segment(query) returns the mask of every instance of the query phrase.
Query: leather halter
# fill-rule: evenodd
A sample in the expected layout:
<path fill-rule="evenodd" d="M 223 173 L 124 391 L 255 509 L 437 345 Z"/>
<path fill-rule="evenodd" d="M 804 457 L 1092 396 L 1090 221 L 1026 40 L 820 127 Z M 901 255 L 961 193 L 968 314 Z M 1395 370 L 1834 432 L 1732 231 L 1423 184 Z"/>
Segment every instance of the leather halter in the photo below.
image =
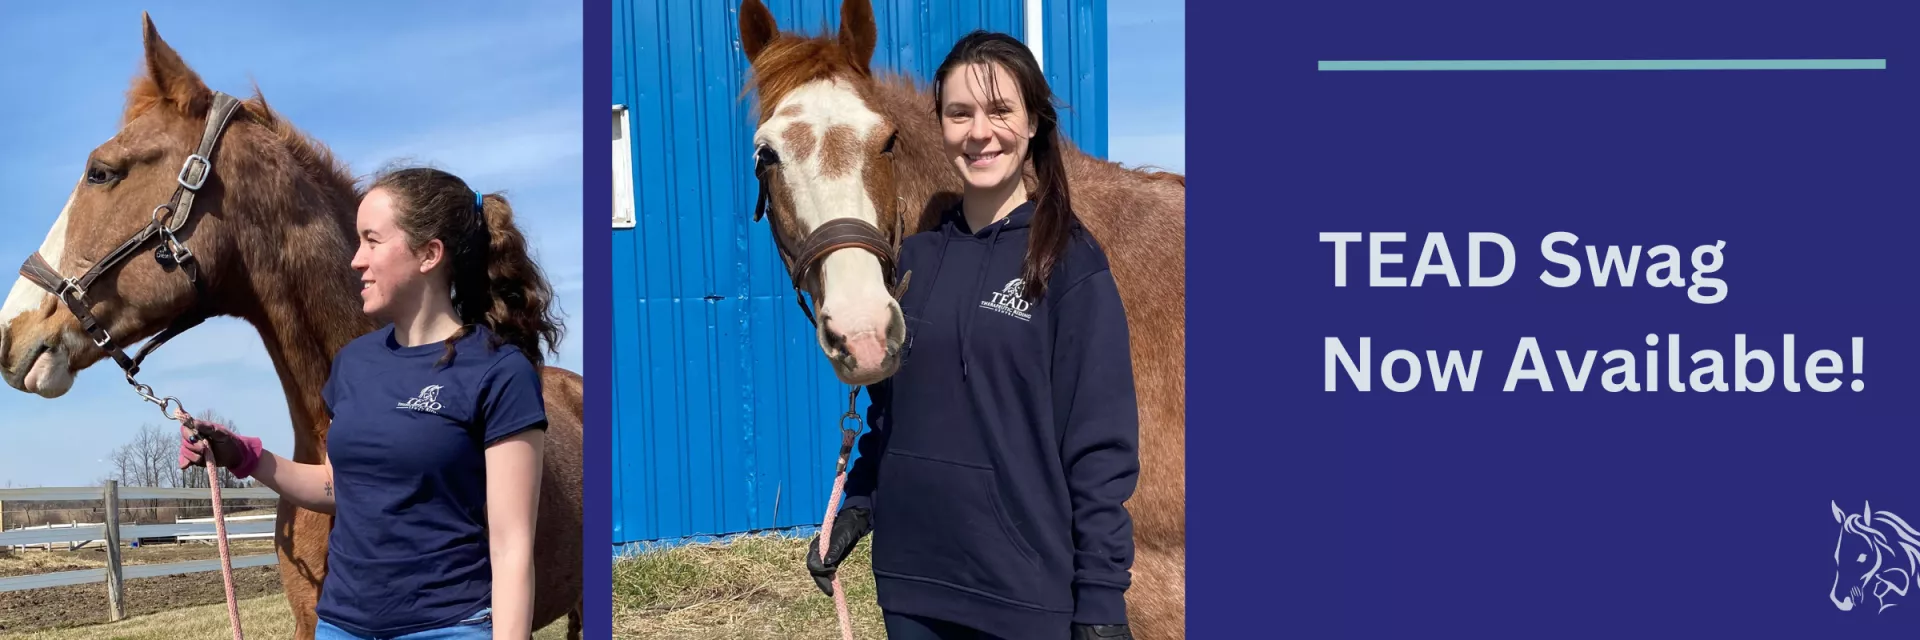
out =
<path fill-rule="evenodd" d="M 197 148 L 184 162 L 176 178 L 178 185 L 171 199 L 153 208 L 150 222 L 77 278 L 65 278 L 37 252 L 29 256 L 19 271 L 22 276 L 62 300 L 97 347 L 107 351 L 125 372 L 129 383 L 144 389 L 133 378 L 144 358 L 166 341 L 203 322 L 209 315 L 205 306 L 204 285 L 199 275 L 197 258 L 176 236 L 193 214 L 195 198 L 213 172 L 212 156 L 216 145 L 240 103 L 235 97 L 219 92 L 213 92 L 213 99 L 203 136 Z M 87 290 L 98 278 L 126 261 L 155 239 L 165 239 L 153 254 L 163 268 L 181 267 L 198 294 L 194 309 L 176 319 L 162 332 L 144 344 L 134 357 L 129 358 L 92 312 Z"/>
<path fill-rule="evenodd" d="M 796 303 L 803 311 L 811 324 L 818 325 L 813 312 L 802 292 L 812 293 L 805 287 L 826 257 L 834 251 L 847 248 L 862 249 L 874 255 L 879 261 L 892 296 L 898 300 L 904 295 L 911 273 L 896 278 L 898 255 L 905 223 L 904 202 L 896 200 L 902 204 L 895 209 L 896 219 L 891 238 L 872 224 L 856 218 L 840 217 L 830 219 L 803 236 L 798 251 L 793 250 L 778 224 L 771 225 L 775 243 L 789 272 L 796 295 Z M 756 158 L 755 175 L 759 183 L 753 221 L 761 222 L 769 208 L 768 167 Z"/>

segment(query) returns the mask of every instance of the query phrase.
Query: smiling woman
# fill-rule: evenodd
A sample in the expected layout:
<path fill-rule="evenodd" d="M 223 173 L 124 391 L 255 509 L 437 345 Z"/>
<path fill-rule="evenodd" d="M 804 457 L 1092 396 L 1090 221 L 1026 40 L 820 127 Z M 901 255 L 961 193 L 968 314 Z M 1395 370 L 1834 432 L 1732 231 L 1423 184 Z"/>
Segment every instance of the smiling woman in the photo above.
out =
<path fill-rule="evenodd" d="M 631 375 L 614 393 L 617 541 L 641 546 L 711 535 L 821 526 L 803 562 L 825 597 L 859 599 L 865 575 L 841 578 L 838 566 L 871 533 L 873 582 L 887 637 L 1177 638 L 1184 623 L 1184 177 L 1106 161 L 1104 22 L 1101 3 L 1076 0 L 851 0 L 827 3 L 617 1 L 615 54 L 616 154 L 627 154 L 636 187 L 632 216 L 616 204 L 614 326 L 634 337 L 615 343 L 615 368 Z M 633 625 L 644 635 L 826 636 L 833 621 L 796 628 L 755 611 L 688 611 Z M 746 619 L 727 630 L 675 628 L 667 617 Z M 689 35 L 676 25 L 738 25 Z M 843 602 L 849 618 L 874 602 Z M 712 411 L 662 411 L 676 402 Z M 802 561 L 770 570 L 792 576 Z M 849 619 L 842 631 L 874 628 Z"/>
<path fill-rule="evenodd" d="M 298 637 L 385 637 L 430 631 L 520 637 L 564 619 L 573 638 L 582 632 L 581 521 L 582 378 L 548 363 L 565 338 L 555 291 L 536 259 L 535 230 L 555 214 L 544 198 L 513 198 L 478 183 L 500 176 L 415 167 L 380 172 L 362 184 L 324 144 L 292 126 L 283 103 L 271 108 L 259 91 L 242 100 L 212 88 L 147 19 L 139 41 L 139 72 L 117 108 L 117 127 L 103 143 L 59 149 L 77 159 L 78 178 L 65 183 L 67 201 L 0 308 L 0 375 L 13 388 L 69 404 L 81 372 L 110 357 L 127 382 L 182 422 L 179 465 L 217 464 L 280 495 L 275 535 L 282 581 Z M 158 346 L 217 317 L 232 317 L 255 329 L 285 397 L 288 447 L 189 418 L 169 393 L 188 387 L 176 378 L 139 373 L 139 366 Z M 210 408 L 248 400 L 246 394 L 202 388 L 184 399 Z M 329 108 L 307 96 L 288 102 L 316 112 Z M 437 119 L 463 117 L 460 111 L 420 111 Z M 528 139 L 509 129 L 502 140 Z"/>
<path fill-rule="evenodd" d="M 338 518 L 328 545 L 329 574 L 317 608 L 321 637 L 392 636 L 437 630 L 472 631 L 492 627 L 509 637 L 523 637 L 533 630 L 533 525 L 548 418 L 541 399 L 540 346 L 557 342 L 560 328 L 548 312 L 550 288 L 528 255 L 504 197 L 481 195 L 456 176 L 432 169 L 412 168 L 381 174 L 361 198 L 355 225 L 360 241 L 351 266 L 360 273 L 362 312 L 389 325 L 352 341 L 337 354 L 323 394 L 331 420 L 327 461 L 304 464 L 264 451 L 258 438 L 235 435 L 215 425 L 195 424 L 183 449 L 183 463 L 209 460 L 232 469 L 238 478 L 254 477 L 300 506 Z M 389 607 L 396 598 L 412 602 L 404 611 Z"/>

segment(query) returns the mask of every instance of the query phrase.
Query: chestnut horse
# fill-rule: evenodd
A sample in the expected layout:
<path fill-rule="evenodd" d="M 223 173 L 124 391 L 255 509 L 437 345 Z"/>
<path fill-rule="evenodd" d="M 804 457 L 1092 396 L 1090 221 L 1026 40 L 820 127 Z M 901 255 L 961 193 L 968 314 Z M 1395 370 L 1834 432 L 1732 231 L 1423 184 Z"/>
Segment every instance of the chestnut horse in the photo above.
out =
<path fill-rule="evenodd" d="M 241 317 L 257 330 L 283 385 L 294 433 L 294 461 L 322 463 L 329 418 L 320 395 L 336 352 L 351 340 L 377 328 L 360 310 L 359 277 L 351 268 L 357 200 L 353 178 L 322 144 L 305 136 L 269 107 L 257 91 L 234 115 L 210 158 L 213 168 L 178 236 L 198 260 L 199 293 L 177 267 L 157 261 L 151 246 L 99 277 L 85 293 L 95 316 L 120 348 L 155 334 L 186 313 Z M 117 135 L 90 152 L 86 170 L 38 251 L 55 271 L 70 276 L 84 271 L 148 223 L 156 205 L 166 202 L 178 186 L 177 173 L 202 136 L 214 94 L 164 40 L 143 13 L 145 72 L 133 80 Z M 536 586 L 534 629 L 568 616 L 571 638 L 579 638 L 582 597 L 582 381 L 578 374 L 550 367 L 541 372 L 549 421 L 535 545 Z M 0 374 L 13 388 L 53 399 L 68 391 L 77 374 L 106 356 L 57 298 L 21 278 L 0 308 Z M 301 638 L 313 637 L 332 516 L 297 508 L 283 498 L 279 503 L 275 537 L 283 585 Z M 217 405 L 217 396 L 184 401 Z M 155 386 L 164 397 L 166 381 L 144 380 Z"/>
<path fill-rule="evenodd" d="M 963 185 L 943 150 L 931 91 L 901 74 L 876 74 L 869 66 L 878 37 L 870 0 L 845 0 L 838 33 L 832 37 L 781 33 L 772 15 L 759 0 L 744 0 L 739 19 L 742 46 L 753 71 L 750 87 L 758 91 L 756 144 L 775 237 L 787 246 L 801 246 L 813 230 L 834 218 L 852 218 L 875 227 L 882 239 L 900 237 L 936 227 L 941 212 L 956 203 Z M 1077 215 L 1106 251 L 1126 312 L 1139 411 L 1141 473 L 1137 490 L 1127 506 L 1135 525 L 1136 556 L 1128 599 L 1130 620 L 1137 638 L 1184 637 L 1184 176 L 1130 169 L 1087 155 L 1068 142 L 1063 150 Z M 801 284 L 816 293 L 818 343 L 840 379 L 850 385 L 868 385 L 893 375 L 904 330 L 901 312 L 884 279 L 885 266 L 871 251 L 856 246 L 832 250 L 812 265 L 791 265 L 810 274 Z"/>

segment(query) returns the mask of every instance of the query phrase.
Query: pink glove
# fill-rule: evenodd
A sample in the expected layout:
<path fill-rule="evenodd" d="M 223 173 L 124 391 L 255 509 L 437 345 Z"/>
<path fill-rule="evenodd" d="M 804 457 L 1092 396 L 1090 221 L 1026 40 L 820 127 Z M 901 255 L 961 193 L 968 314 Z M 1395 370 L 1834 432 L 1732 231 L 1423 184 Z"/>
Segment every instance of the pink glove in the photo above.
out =
<path fill-rule="evenodd" d="M 187 418 L 181 429 L 182 438 L 179 453 L 179 469 L 204 465 L 210 451 L 213 464 L 230 469 L 235 477 L 244 479 L 252 474 L 262 454 L 262 444 L 259 438 L 244 436 L 232 432 L 219 425 Z"/>

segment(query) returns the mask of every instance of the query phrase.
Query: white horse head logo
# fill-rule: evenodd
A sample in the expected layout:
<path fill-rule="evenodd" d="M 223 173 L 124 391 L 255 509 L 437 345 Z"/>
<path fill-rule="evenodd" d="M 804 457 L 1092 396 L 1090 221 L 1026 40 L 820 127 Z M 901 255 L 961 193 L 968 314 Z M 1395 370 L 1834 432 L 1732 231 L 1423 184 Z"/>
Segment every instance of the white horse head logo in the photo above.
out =
<path fill-rule="evenodd" d="M 1015 278 L 1007 283 L 1003 288 L 1002 292 L 1009 298 L 1020 298 L 1023 290 L 1024 280 L 1021 278 Z"/>
<path fill-rule="evenodd" d="M 403 409 L 433 413 L 437 413 L 443 406 L 437 401 L 438 392 L 443 388 L 439 385 L 431 385 L 422 389 L 418 395 L 412 399 L 408 400 L 397 405 L 397 409 Z"/>
<path fill-rule="evenodd" d="M 1904 596 L 1913 585 L 1920 556 L 1920 533 L 1895 514 L 1886 511 L 1874 512 L 1868 503 L 1858 514 L 1845 513 L 1835 503 L 1830 503 L 1835 518 L 1841 529 L 1835 552 L 1836 574 L 1829 598 L 1840 611 L 1850 611 L 1864 602 L 1870 585 L 1873 598 L 1879 603 L 1877 612 L 1896 606 L 1886 602 L 1889 594 Z M 1842 575 L 1854 576 L 1857 570 L 1857 580 L 1849 578 L 1850 587 L 1845 598 L 1839 597 L 1838 589 Z"/>

